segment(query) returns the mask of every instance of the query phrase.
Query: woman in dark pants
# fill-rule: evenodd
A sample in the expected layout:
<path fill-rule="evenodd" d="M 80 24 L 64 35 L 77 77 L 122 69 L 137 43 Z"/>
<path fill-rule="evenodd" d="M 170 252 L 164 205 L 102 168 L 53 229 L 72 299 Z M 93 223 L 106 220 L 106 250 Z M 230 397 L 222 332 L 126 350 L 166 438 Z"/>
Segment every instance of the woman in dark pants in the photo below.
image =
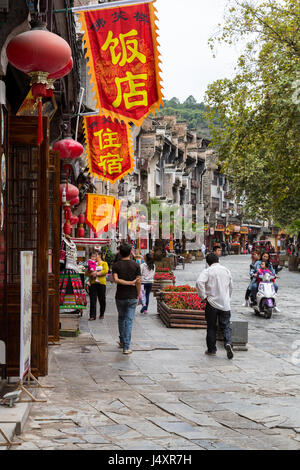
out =
<path fill-rule="evenodd" d="M 145 293 L 146 301 L 141 310 L 141 313 L 147 313 L 149 304 L 151 290 L 152 290 L 153 283 L 155 271 L 155 267 L 151 253 L 147 253 L 145 257 L 145 263 L 141 264 L 141 269 L 142 283 Z"/>
<path fill-rule="evenodd" d="M 97 299 L 99 300 L 100 308 L 100 319 L 104 318 L 104 316 L 106 305 L 106 276 L 108 272 L 108 264 L 104 261 L 102 259 L 100 254 L 97 254 L 97 267 L 95 271 L 89 272 L 90 282 L 89 292 L 90 298 L 90 316 L 89 320 L 96 320 L 96 315 Z"/>

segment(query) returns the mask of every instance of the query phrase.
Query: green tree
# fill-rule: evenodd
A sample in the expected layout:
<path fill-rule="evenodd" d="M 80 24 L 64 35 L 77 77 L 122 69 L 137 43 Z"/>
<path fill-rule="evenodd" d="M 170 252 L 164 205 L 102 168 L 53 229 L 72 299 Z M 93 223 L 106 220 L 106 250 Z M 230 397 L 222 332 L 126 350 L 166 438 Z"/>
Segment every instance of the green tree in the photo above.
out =
<path fill-rule="evenodd" d="M 206 92 L 207 116 L 210 122 L 212 145 L 217 149 L 223 170 L 230 177 L 237 197 L 246 201 L 246 210 L 248 215 L 272 218 L 283 226 L 300 217 L 300 110 L 297 90 L 300 86 L 299 78 L 300 68 L 300 0 L 269 0 L 256 7 L 252 1 L 231 1 L 224 26 L 219 35 L 211 40 L 212 49 L 217 42 L 233 43 L 250 34 L 250 39 L 238 61 L 235 78 L 219 80 L 211 84 Z"/>
<path fill-rule="evenodd" d="M 197 101 L 195 99 L 191 94 L 184 102 L 184 106 L 189 107 L 195 107 L 197 105 Z"/>

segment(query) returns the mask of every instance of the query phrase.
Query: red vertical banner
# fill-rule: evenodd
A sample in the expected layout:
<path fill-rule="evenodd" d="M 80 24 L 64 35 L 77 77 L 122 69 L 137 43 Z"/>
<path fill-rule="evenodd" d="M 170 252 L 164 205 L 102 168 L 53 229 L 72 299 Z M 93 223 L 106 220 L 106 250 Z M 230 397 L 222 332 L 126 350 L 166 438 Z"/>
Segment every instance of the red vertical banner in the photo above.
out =
<path fill-rule="evenodd" d="M 163 104 L 160 80 L 159 58 L 156 27 L 155 23 L 156 17 L 153 1 L 134 5 L 113 7 L 113 4 L 94 10 L 80 12 L 80 20 L 84 33 L 83 37 L 87 51 L 88 66 L 91 77 L 92 89 L 95 93 L 98 108 L 103 114 L 119 121 L 132 122 L 138 126 L 141 125 L 146 116 L 158 109 Z"/>
<path fill-rule="evenodd" d="M 84 116 L 84 127 L 86 146 L 88 165 L 90 173 L 93 176 L 113 183 L 133 171 L 134 164 L 133 161 L 133 152 L 129 125 L 112 120 L 103 116 Z"/>

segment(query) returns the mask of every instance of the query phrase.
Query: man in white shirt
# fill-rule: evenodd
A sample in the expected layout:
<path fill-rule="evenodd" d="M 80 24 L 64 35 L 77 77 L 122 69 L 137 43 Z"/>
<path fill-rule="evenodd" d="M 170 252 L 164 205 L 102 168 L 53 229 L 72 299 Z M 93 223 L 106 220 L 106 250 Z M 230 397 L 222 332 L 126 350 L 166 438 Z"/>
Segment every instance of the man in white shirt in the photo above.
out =
<path fill-rule="evenodd" d="M 232 359 L 233 355 L 231 334 L 230 321 L 230 300 L 232 292 L 232 277 L 230 271 L 219 263 L 219 258 L 215 253 L 210 253 L 206 258 L 208 267 L 201 272 L 196 283 L 197 290 L 200 297 L 206 300 L 205 314 L 207 323 L 207 335 L 206 339 L 207 345 L 207 349 L 206 354 L 211 355 L 216 355 L 217 347 L 216 349 L 217 318 L 223 334 L 225 347 L 227 352 L 228 359 Z"/>

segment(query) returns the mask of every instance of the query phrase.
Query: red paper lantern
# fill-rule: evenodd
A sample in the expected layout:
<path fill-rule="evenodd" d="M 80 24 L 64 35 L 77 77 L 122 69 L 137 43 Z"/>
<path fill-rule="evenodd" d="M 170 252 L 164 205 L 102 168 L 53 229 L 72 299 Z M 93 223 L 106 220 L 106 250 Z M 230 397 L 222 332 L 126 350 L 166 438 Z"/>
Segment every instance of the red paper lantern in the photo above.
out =
<path fill-rule="evenodd" d="M 76 216 L 71 215 L 70 219 L 70 223 L 73 227 L 73 225 L 77 225 L 78 223 L 78 217 Z"/>
<path fill-rule="evenodd" d="M 53 144 L 52 149 L 60 152 L 60 158 L 63 160 L 70 160 L 78 158 L 82 154 L 84 150 L 82 145 L 78 142 L 74 140 L 71 138 L 65 138 Z"/>
<path fill-rule="evenodd" d="M 7 46 L 6 52 L 9 62 L 17 68 L 30 75 L 33 72 L 46 72 L 47 74 L 54 73 L 62 69 L 69 63 L 71 56 L 71 48 L 63 38 L 45 29 L 33 29 L 20 34 L 11 39 Z"/>
<path fill-rule="evenodd" d="M 42 97 L 47 96 L 46 84 L 48 75 L 56 72 L 66 67 L 71 58 L 71 49 L 67 42 L 59 36 L 50 32 L 45 28 L 35 28 L 18 35 L 11 39 L 6 48 L 6 54 L 9 61 L 13 66 L 27 74 L 31 77 L 32 92 L 34 97 L 38 99 L 38 146 L 43 141 L 42 120 Z"/>
<path fill-rule="evenodd" d="M 78 215 L 79 226 L 77 230 L 77 236 L 80 238 L 84 237 L 85 233 L 85 231 L 83 225 L 85 221 L 85 215 L 82 213 Z"/>
<path fill-rule="evenodd" d="M 83 238 L 85 234 L 85 231 L 83 227 L 79 227 L 77 230 L 77 235 L 79 238 Z"/>
<path fill-rule="evenodd" d="M 78 205 L 80 201 L 78 197 L 75 198 L 70 201 L 70 205 L 73 206 L 74 206 Z"/>
<path fill-rule="evenodd" d="M 81 213 L 81 214 L 78 215 L 79 220 L 79 224 L 84 224 L 85 222 L 85 215 Z"/>
<path fill-rule="evenodd" d="M 68 221 L 67 219 L 63 227 L 63 230 L 66 235 L 70 235 L 71 233 L 72 228 L 71 227 L 69 219 Z"/>

